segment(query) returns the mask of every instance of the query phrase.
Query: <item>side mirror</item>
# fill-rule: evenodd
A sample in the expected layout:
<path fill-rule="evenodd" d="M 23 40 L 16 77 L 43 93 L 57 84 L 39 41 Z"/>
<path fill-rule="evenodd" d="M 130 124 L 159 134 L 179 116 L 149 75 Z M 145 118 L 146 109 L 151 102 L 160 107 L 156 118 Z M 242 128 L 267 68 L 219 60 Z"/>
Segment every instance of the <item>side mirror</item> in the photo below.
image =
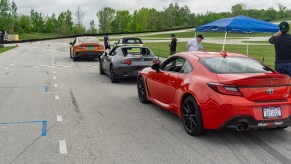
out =
<path fill-rule="evenodd" d="M 105 51 L 104 56 L 106 56 L 107 58 L 108 55 L 107 51 L 106 53 Z"/>
<path fill-rule="evenodd" d="M 160 64 L 158 63 L 153 64 L 151 67 L 154 71 L 155 69 L 158 74 L 160 68 Z"/>
<path fill-rule="evenodd" d="M 73 45 L 73 43 L 71 42 L 68 44 Z"/>

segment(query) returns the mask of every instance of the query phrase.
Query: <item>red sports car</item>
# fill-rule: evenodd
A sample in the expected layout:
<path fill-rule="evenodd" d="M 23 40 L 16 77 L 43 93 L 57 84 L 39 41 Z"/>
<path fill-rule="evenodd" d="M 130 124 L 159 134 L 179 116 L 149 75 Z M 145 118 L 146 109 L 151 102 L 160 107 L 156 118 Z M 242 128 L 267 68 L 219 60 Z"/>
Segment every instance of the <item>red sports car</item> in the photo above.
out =
<path fill-rule="evenodd" d="M 155 64 L 150 68 L 146 68 L 139 72 L 137 85 L 139 100 L 143 103 L 150 101 L 172 112 L 182 118 L 184 127 L 187 133 L 194 136 L 200 135 L 206 130 L 224 129 L 228 128 L 240 131 L 252 129 L 273 128 L 282 129 L 291 125 L 291 108 L 290 85 L 290 76 L 280 74 L 256 60 L 245 55 L 232 53 L 220 52 L 186 52 L 173 55 L 161 64 Z"/>

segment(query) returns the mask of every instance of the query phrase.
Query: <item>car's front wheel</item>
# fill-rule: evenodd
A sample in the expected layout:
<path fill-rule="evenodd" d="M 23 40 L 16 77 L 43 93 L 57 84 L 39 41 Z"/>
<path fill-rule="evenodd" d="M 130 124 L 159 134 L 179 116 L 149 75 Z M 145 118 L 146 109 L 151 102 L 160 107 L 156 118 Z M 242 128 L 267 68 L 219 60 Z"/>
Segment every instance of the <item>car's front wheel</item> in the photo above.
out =
<path fill-rule="evenodd" d="M 202 115 L 198 105 L 197 104 L 195 100 L 192 96 L 188 96 L 183 102 L 182 107 L 182 114 L 183 124 L 186 131 L 189 135 L 194 136 L 198 136 L 204 133 L 204 131 L 202 119 Z"/>
<path fill-rule="evenodd" d="M 138 80 L 138 82 L 137 86 L 139 99 L 141 103 L 147 103 L 148 101 L 146 95 L 146 90 L 144 80 L 141 76 Z"/>

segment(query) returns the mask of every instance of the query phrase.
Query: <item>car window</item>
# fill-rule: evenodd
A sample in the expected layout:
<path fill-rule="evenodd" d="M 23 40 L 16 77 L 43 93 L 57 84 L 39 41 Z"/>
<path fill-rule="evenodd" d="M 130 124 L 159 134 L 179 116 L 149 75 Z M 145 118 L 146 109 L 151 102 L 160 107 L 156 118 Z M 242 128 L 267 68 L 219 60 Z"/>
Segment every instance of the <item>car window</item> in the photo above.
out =
<path fill-rule="evenodd" d="M 124 56 L 124 57 L 129 56 L 139 55 L 146 56 L 153 56 L 152 52 L 147 48 L 139 47 L 124 47 L 123 49 L 122 47 L 122 52 Z"/>
<path fill-rule="evenodd" d="M 97 38 L 93 37 L 86 37 L 88 38 L 83 37 L 81 38 L 79 38 L 78 41 L 80 43 L 99 43 L 99 40 Z"/>
<path fill-rule="evenodd" d="M 126 39 L 124 43 L 129 44 L 142 44 L 141 40 L 136 38 L 128 38 L 130 39 Z"/>
<path fill-rule="evenodd" d="M 186 60 L 182 58 L 171 58 L 164 62 L 162 66 L 161 65 L 161 70 L 175 72 L 180 72 L 180 71 Z"/>
<path fill-rule="evenodd" d="M 116 55 L 117 51 L 117 48 L 113 49 L 112 49 L 109 54 L 111 56 L 112 56 Z"/>
<path fill-rule="evenodd" d="M 210 71 L 217 74 L 224 74 L 243 73 L 268 73 L 275 72 L 262 64 L 256 60 L 251 58 L 243 57 L 225 57 L 227 58 L 219 57 L 212 57 L 208 58 L 202 58 L 200 62 Z"/>
<path fill-rule="evenodd" d="M 180 73 L 185 73 L 185 74 L 190 72 L 194 69 L 193 68 L 190 62 L 186 60 L 180 71 Z"/>

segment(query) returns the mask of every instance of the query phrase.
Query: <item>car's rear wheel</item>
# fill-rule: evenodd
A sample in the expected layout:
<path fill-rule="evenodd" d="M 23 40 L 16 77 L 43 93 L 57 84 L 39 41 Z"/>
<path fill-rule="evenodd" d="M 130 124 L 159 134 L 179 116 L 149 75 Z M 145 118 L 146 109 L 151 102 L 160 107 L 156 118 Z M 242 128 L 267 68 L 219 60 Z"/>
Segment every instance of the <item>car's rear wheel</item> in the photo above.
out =
<path fill-rule="evenodd" d="M 138 82 L 137 86 L 139 99 L 141 103 L 147 103 L 148 101 L 146 95 L 146 90 L 144 80 L 141 76 L 138 80 Z"/>
<path fill-rule="evenodd" d="M 202 115 L 200 110 L 194 98 L 190 96 L 183 101 L 182 108 L 182 114 L 183 124 L 186 131 L 189 135 L 194 136 L 198 136 L 204 133 L 204 131 L 202 119 Z"/>
<path fill-rule="evenodd" d="M 110 67 L 110 78 L 112 83 L 117 83 L 118 81 L 118 77 L 117 79 L 115 72 L 114 71 L 114 67 L 112 64 Z"/>
<path fill-rule="evenodd" d="M 105 75 L 105 72 L 104 72 L 101 60 L 99 60 L 100 62 L 99 63 L 99 67 L 100 73 L 101 75 Z"/>

